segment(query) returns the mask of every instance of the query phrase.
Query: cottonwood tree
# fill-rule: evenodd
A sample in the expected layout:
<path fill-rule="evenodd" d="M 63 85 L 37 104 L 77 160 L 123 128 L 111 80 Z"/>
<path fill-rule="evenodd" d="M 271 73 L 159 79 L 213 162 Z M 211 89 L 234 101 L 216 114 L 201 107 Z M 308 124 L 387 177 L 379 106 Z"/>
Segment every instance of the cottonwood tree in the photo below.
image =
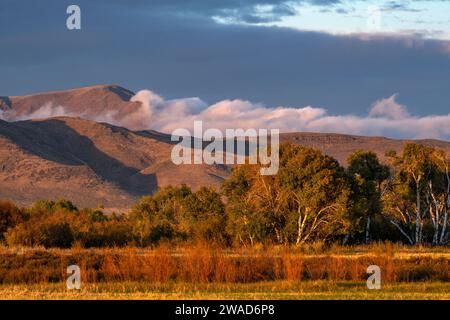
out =
<path fill-rule="evenodd" d="M 448 174 L 448 160 L 445 153 L 423 145 L 412 143 L 406 145 L 400 155 L 390 154 L 391 159 L 396 172 L 389 191 L 385 197 L 386 208 L 388 219 L 402 234 L 410 244 L 420 244 L 424 242 L 424 228 L 427 224 L 431 224 L 434 230 L 431 243 L 436 244 L 442 244 L 446 241 L 448 220 L 450 180 Z"/>
<path fill-rule="evenodd" d="M 268 193 L 270 198 L 272 198 L 271 189 L 266 192 L 260 192 L 268 178 L 267 175 L 265 178 L 260 176 L 258 166 L 247 165 L 243 165 L 234 168 L 229 178 L 225 180 L 222 186 L 222 192 L 226 198 L 226 211 L 228 218 L 227 231 L 240 244 L 245 245 L 249 244 L 252 245 L 258 242 L 263 242 L 274 239 L 276 232 L 274 227 L 277 223 L 272 212 L 266 204 L 272 201 L 262 201 Z M 260 179 L 265 179 L 263 184 Z"/>
<path fill-rule="evenodd" d="M 237 234 L 240 239 L 249 239 L 250 244 L 259 241 L 270 240 L 277 243 L 293 243 L 298 245 L 310 240 L 327 238 L 342 233 L 345 228 L 344 214 L 349 192 L 345 171 L 336 160 L 328 156 L 323 155 L 320 151 L 291 144 L 282 144 L 280 150 L 280 167 L 277 175 L 271 176 L 264 176 L 260 175 L 258 166 L 241 166 L 234 169 L 230 178 L 224 183 L 223 190 L 227 198 L 227 211 L 231 215 L 229 219 L 233 232 Z"/>
<path fill-rule="evenodd" d="M 289 206 L 286 218 L 286 228 L 290 236 L 295 234 L 295 244 L 299 245 L 315 238 L 326 239 L 331 236 L 335 236 L 345 233 L 348 228 L 348 222 L 345 215 L 349 192 L 345 171 L 334 158 L 324 155 L 318 150 L 288 144 L 282 146 L 280 153 L 280 169 L 277 178 L 277 185 L 287 196 Z"/>
<path fill-rule="evenodd" d="M 450 187 L 449 164 L 449 160 L 444 152 L 440 150 L 433 150 L 432 154 L 433 168 L 433 173 L 428 182 L 425 192 L 425 202 L 428 208 L 431 223 L 434 230 L 432 240 L 432 244 L 437 245 L 444 245 L 447 241 L 447 236 L 448 214 L 450 207 Z"/>
<path fill-rule="evenodd" d="M 351 193 L 349 204 L 349 215 L 352 221 L 352 232 L 360 233 L 364 231 L 364 238 L 366 244 L 370 241 L 370 230 L 371 222 L 376 216 L 381 215 L 382 209 L 381 197 L 385 189 L 384 185 L 390 174 L 389 167 L 380 163 L 376 154 L 372 152 L 358 151 L 349 156 L 348 161 L 349 166 L 347 170 L 350 179 Z"/>

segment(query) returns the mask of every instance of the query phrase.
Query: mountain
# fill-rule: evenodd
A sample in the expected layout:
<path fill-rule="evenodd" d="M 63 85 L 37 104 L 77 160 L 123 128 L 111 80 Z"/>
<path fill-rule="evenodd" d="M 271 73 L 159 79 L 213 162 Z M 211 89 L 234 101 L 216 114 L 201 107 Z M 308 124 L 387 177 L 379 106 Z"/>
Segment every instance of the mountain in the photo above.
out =
<path fill-rule="evenodd" d="M 97 85 L 76 89 L 54 92 L 41 93 L 25 96 L 18 96 L 0 97 L 0 108 L 4 113 L 3 115 L 6 120 L 18 119 L 34 114 L 47 105 L 55 107 L 62 105 L 67 113 L 82 113 L 88 117 L 94 117 L 99 115 L 106 114 L 112 110 L 122 111 L 122 115 L 129 113 L 131 109 L 139 106 L 139 103 L 129 102 L 134 93 L 117 85 Z"/>
<path fill-rule="evenodd" d="M 205 185 L 216 187 L 229 175 L 230 168 L 225 166 L 191 165 L 176 166 L 172 162 L 170 156 L 173 145 L 168 135 L 153 131 L 135 131 L 99 121 L 105 113 L 123 117 L 140 107 L 140 102 L 129 102 L 134 93 L 118 86 L 95 86 L 85 88 L 19 97 L 0 97 L 0 116 L 7 121 L 0 120 L 0 199 L 10 199 L 22 205 L 27 205 L 39 199 L 51 199 L 66 198 L 71 200 L 80 207 L 91 207 L 102 205 L 106 208 L 126 209 L 133 205 L 141 196 L 152 193 L 161 187 L 185 183 L 195 189 Z M 381 137 L 368 137 L 319 133 L 287 133 L 280 136 L 281 142 L 289 142 L 316 148 L 336 158 L 344 165 L 349 154 L 358 150 L 370 150 L 376 152 L 385 161 L 384 154 L 391 150 L 400 151 L 408 141 L 389 139 Z M 78 117 L 59 117 L 43 118 L 42 107 L 48 104 L 65 107 L 64 114 L 82 115 L 83 119 Z M 450 151 L 450 143 L 436 140 L 422 140 L 417 142 Z M 32 117 L 38 119 L 15 121 Z"/>
<path fill-rule="evenodd" d="M 412 142 L 421 144 L 436 148 L 445 150 L 450 153 L 450 142 L 430 139 L 420 140 L 405 140 L 391 139 L 383 137 L 371 137 L 329 133 L 286 133 L 280 135 L 280 142 L 289 142 L 318 149 L 327 154 L 335 158 L 344 166 L 347 164 L 347 159 L 350 154 L 359 150 L 372 151 L 377 154 L 381 161 L 387 162 L 385 154 L 389 151 L 393 151 L 400 152 L 406 144 Z"/>
<path fill-rule="evenodd" d="M 18 96 L 0 97 L 0 116 L 5 120 L 10 121 L 39 118 L 45 118 L 59 116 L 80 116 L 83 118 L 98 121 L 103 121 L 111 123 L 117 123 L 128 115 L 140 108 L 141 104 L 138 102 L 131 102 L 134 93 L 117 85 L 98 85 L 87 87 L 63 91 L 41 93 L 25 96 Z"/>
<path fill-rule="evenodd" d="M 141 196 L 152 193 L 159 187 L 184 183 L 195 189 L 204 185 L 218 186 L 230 170 L 223 166 L 190 165 L 184 166 L 177 166 L 172 163 L 170 156 L 172 148 L 169 137 L 152 131 L 133 132 L 127 129 L 78 118 L 60 117 L 56 118 L 13 122 L 0 121 L 0 198 L 7 198 L 22 204 L 27 204 L 38 199 L 50 199 L 66 198 L 81 206 L 94 206 L 103 205 L 109 208 L 128 208 Z"/>

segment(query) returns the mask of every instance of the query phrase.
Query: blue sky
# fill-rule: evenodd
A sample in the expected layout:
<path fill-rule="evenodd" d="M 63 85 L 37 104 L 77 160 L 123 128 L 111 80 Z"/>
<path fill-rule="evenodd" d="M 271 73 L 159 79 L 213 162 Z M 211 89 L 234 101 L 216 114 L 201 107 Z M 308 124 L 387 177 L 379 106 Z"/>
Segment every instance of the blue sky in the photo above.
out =
<path fill-rule="evenodd" d="M 394 35 L 399 34 L 422 34 L 425 38 L 450 40 L 450 5 L 449 1 L 436 0 L 394 1 L 390 0 L 379 1 L 343 0 L 327 6 L 308 3 L 290 4 L 296 13 L 292 15 L 282 17 L 277 21 L 259 23 L 260 25 L 281 26 L 307 31 L 327 32 L 333 34 L 381 33 Z M 262 17 L 266 12 L 271 10 L 271 5 L 259 7 Z M 219 15 L 215 18 L 221 22 L 227 22 L 226 18 Z"/>
<path fill-rule="evenodd" d="M 199 97 L 208 105 L 227 99 L 238 99 L 267 107 L 310 107 L 326 109 L 329 115 L 366 116 L 377 101 L 394 97 L 397 104 L 405 107 L 412 116 L 448 115 L 450 111 L 450 1 L 279 0 L 135 0 L 123 1 L 115 0 L 79 1 L 55 0 L 30 1 L 20 0 L 1 0 L 0 5 L 0 96 L 29 94 L 35 92 L 59 90 L 97 84 L 118 84 L 134 91 L 149 89 L 168 99 Z M 82 8 L 82 30 L 70 31 L 66 28 L 66 6 L 76 3 Z"/>

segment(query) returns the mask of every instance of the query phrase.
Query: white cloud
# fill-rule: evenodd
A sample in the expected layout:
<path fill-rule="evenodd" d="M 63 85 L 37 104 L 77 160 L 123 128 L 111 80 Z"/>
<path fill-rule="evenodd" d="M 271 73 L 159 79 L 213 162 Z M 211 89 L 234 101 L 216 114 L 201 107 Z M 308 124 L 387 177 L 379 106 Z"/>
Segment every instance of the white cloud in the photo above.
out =
<path fill-rule="evenodd" d="M 410 117 L 410 116 L 405 106 L 398 104 L 396 101 L 397 93 L 388 98 L 379 100 L 373 104 L 372 108 L 370 111 L 369 116 L 372 117 L 389 118 L 387 119 L 397 120 L 404 119 Z"/>
<path fill-rule="evenodd" d="M 413 116 L 408 112 L 406 107 L 396 101 L 397 95 L 376 101 L 366 116 L 346 115 L 329 115 L 326 109 L 308 106 L 304 107 L 282 107 L 270 108 L 244 100 L 223 100 L 209 106 L 199 98 L 188 98 L 172 100 L 166 100 L 152 91 L 144 90 L 137 93 L 130 101 L 141 102 L 138 108 L 119 117 L 119 110 L 112 110 L 106 114 L 97 114 L 87 113 L 75 114 L 67 112 L 63 106 L 54 106 L 48 103 L 32 113 L 15 119 L 9 113 L 8 120 L 17 120 L 61 116 L 77 116 L 97 121 L 106 122 L 136 130 L 152 129 L 163 132 L 170 133 L 177 128 L 186 128 L 192 131 L 194 121 L 199 120 L 203 121 L 204 128 L 216 128 L 221 130 L 241 128 L 268 129 L 278 129 L 282 132 L 329 132 L 362 135 L 376 135 L 397 138 L 433 138 L 450 140 L 450 114 L 445 115 Z"/>
<path fill-rule="evenodd" d="M 80 116 L 77 114 L 68 112 L 63 106 L 56 106 L 51 102 L 47 102 L 42 106 L 38 109 L 32 112 L 25 115 L 17 116 L 14 120 L 38 119 L 55 117 L 64 116 Z"/>
<path fill-rule="evenodd" d="M 450 139 L 450 115 L 434 115 L 419 117 L 410 115 L 406 107 L 396 102 L 397 95 L 395 94 L 390 97 L 376 101 L 373 105 L 367 116 L 343 115 L 329 115 L 325 109 L 308 106 L 295 108 L 287 107 L 268 108 L 261 105 L 241 100 L 224 100 L 207 107 L 200 99 L 181 99 L 176 102 L 160 100 L 155 104 L 153 99 L 144 100 L 143 105 L 155 111 L 154 116 L 148 118 L 148 123 L 144 127 L 169 133 L 178 128 L 185 128 L 192 130 L 194 120 L 202 120 L 205 128 L 216 128 L 223 130 L 230 128 L 255 128 L 280 129 L 281 132 L 296 132 L 300 131 L 317 132 L 330 132 L 363 135 L 376 135 L 400 138 L 427 138 Z M 139 93 L 134 97 L 145 97 L 144 92 L 151 98 L 153 93 L 149 91 L 144 91 Z"/>

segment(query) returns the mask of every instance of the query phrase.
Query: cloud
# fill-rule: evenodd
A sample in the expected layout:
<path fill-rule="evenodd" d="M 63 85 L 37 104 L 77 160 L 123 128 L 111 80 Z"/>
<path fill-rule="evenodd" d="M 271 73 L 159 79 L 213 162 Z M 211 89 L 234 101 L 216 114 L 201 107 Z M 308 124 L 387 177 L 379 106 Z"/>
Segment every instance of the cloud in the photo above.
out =
<path fill-rule="evenodd" d="M 8 114 L 6 111 L 5 113 L 8 118 L 6 119 L 13 119 L 16 121 L 31 119 L 35 119 L 48 118 L 64 116 L 81 116 L 78 114 L 67 111 L 65 107 L 59 105 L 55 106 L 52 102 L 47 102 L 42 106 L 38 109 L 30 113 L 24 115 L 18 116 L 14 116 L 14 114 Z M 2 118 L 2 114 L 0 112 L 0 118 Z"/>
<path fill-rule="evenodd" d="M 419 117 L 410 115 L 406 107 L 397 102 L 397 93 L 388 98 L 378 100 L 373 105 L 367 116 L 343 115 L 329 115 L 326 109 L 308 106 L 304 107 L 282 107 L 270 108 L 244 100 L 223 100 L 209 106 L 198 98 L 172 100 L 166 101 L 151 91 L 145 90 L 137 93 L 132 100 L 142 102 L 142 109 L 129 117 L 142 120 L 143 128 L 152 129 L 169 133 L 178 128 L 185 128 L 192 130 L 193 122 L 201 119 L 205 128 L 216 128 L 222 130 L 229 128 L 256 128 L 276 128 L 283 132 L 307 131 L 312 132 L 329 132 L 364 135 L 379 135 L 397 138 L 429 138 L 450 139 L 450 115 L 434 115 Z"/>
<path fill-rule="evenodd" d="M 398 12 L 400 11 L 409 12 L 413 12 L 415 13 L 424 11 L 424 9 L 419 9 L 413 8 L 411 7 L 411 3 L 407 3 L 396 1 L 390 1 L 386 3 L 385 3 L 382 8 L 383 11 L 394 11 Z"/>
<path fill-rule="evenodd" d="M 140 107 L 119 120 L 113 121 L 120 125 L 134 129 L 152 129 L 166 132 L 171 123 L 177 122 L 177 119 L 182 119 L 197 114 L 201 110 L 206 108 L 207 106 L 200 98 L 189 98 L 170 100 L 165 100 L 160 96 L 149 90 L 142 90 L 132 97 L 130 101 L 135 102 L 141 102 Z"/>
<path fill-rule="evenodd" d="M 450 114 L 444 115 L 414 116 L 409 113 L 406 107 L 396 102 L 397 94 L 379 100 L 374 103 L 366 116 L 348 115 L 330 115 L 326 109 L 311 106 L 299 107 L 288 107 L 282 106 L 270 108 L 260 104 L 238 99 L 230 100 L 222 100 L 210 106 L 199 98 L 189 98 L 166 100 L 151 90 L 141 90 L 131 98 L 131 102 L 140 102 L 136 108 L 124 115 L 118 110 L 112 110 L 105 114 L 79 113 L 67 112 L 68 108 L 47 103 L 40 108 L 29 114 L 14 118 L 14 114 L 3 112 L 3 118 L 9 121 L 62 116 L 76 116 L 96 121 L 105 122 L 135 130 L 143 130 L 150 129 L 168 133 L 180 128 L 184 128 L 192 131 L 194 121 L 203 121 L 203 129 L 216 128 L 220 130 L 241 128 L 246 129 L 278 129 L 282 132 L 327 132 L 360 135 L 379 136 L 385 136 L 393 138 L 406 138 L 410 139 L 431 138 L 450 140 Z"/>
<path fill-rule="evenodd" d="M 373 104 L 372 108 L 370 111 L 369 116 L 375 118 L 386 118 L 394 120 L 398 120 L 403 119 L 410 117 L 410 116 L 405 106 L 398 104 L 396 101 L 397 93 L 388 98 L 379 100 Z"/>
<path fill-rule="evenodd" d="M 292 16 L 296 15 L 295 6 L 301 4 L 313 5 L 324 7 L 340 3 L 340 0 L 244 0 L 246 1 L 238 0 L 196 0 L 192 1 L 178 0 L 156 0 L 150 1 L 138 0 L 134 0 L 134 5 L 143 10 L 150 10 L 166 14 L 183 15 L 188 15 L 207 18 L 213 17 L 235 22 L 250 23 L 248 24 L 279 21 L 284 17 Z M 112 1 L 118 6 L 124 6 L 129 9 L 128 2 L 125 6 L 122 2 L 116 1 Z M 108 0 L 108 5 L 112 0 Z"/>

